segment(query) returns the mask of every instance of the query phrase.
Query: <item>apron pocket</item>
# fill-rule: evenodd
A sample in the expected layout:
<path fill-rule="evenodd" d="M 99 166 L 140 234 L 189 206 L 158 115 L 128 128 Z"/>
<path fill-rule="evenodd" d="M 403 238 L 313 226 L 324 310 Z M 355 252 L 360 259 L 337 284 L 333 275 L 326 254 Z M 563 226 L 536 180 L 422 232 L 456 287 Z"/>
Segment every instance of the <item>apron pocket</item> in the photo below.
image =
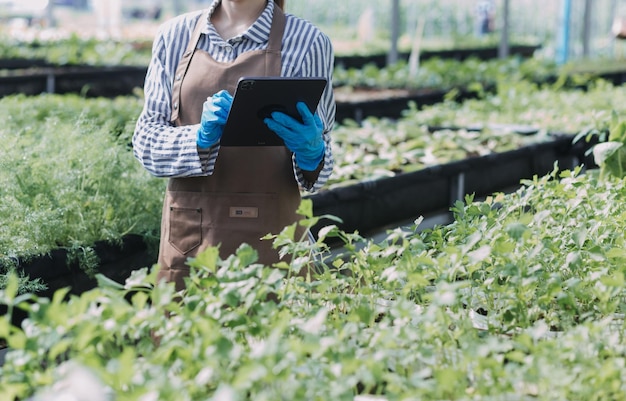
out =
<path fill-rule="evenodd" d="M 169 191 L 168 195 L 165 221 L 167 225 L 164 230 L 167 234 L 167 243 L 172 252 L 169 257 L 174 258 L 184 255 L 186 259 L 194 256 L 200 249 L 208 246 L 221 244 L 221 255 L 225 256 L 233 252 L 244 242 L 259 248 L 271 247 L 271 240 L 265 240 L 261 243 L 260 238 L 269 233 L 277 234 L 287 225 L 293 223 L 293 212 L 289 213 L 284 208 L 281 196 L 275 193 L 246 193 Z"/>
<path fill-rule="evenodd" d="M 183 254 L 186 254 L 200 245 L 202 240 L 202 212 L 200 208 L 184 208 L 171 206 L 169 212 L 169 236 L 168 241 L 173 247 Z"/>

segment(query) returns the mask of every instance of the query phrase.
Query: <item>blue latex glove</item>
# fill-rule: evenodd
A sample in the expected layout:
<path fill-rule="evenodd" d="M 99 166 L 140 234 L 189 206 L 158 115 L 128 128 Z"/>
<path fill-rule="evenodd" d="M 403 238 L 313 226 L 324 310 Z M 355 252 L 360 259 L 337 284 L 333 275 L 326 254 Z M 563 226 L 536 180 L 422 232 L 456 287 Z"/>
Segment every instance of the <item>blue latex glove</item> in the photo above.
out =
<path fill-rule="evenodd" d="M 214 145 L 220 140 L 223 130 L 233 99 L 232 95 L 227 90 L 221 90 L 210 97 L 204 102 L 200 126 L 197 133 L 197 146 L 201 148 L 208 148 Z"/>
<path fill-rule="evenodd" d="M 286 114 L 281 112 L 272 112 L 271 117 L 264 119 L 265 124 L 274 132 L 282 138 L 287 148 L 294 153 L 296 162 L 301 169 L 309 171 L 314 171 L 318 166 L 324 156 L 325 150 L 325 143 L 323 139 L 323 123 L 317 114 L 312 114 L 304 102 L 297 102 L 296 107 L 302 119 L 301 122 Z"/>

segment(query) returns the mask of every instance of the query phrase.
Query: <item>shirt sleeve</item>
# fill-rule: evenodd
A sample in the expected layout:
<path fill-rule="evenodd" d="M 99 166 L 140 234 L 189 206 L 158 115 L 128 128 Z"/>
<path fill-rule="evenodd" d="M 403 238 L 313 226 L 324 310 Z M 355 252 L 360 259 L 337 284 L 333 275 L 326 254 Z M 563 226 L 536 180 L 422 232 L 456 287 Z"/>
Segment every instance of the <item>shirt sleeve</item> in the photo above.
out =
<path fill-rule="evenodd" d="M 325 144 L 324 165 L 316 181 L 311 183 L 304 178 L 301 168 L 295 162 L 295 158 L 292 159 L 294 171 L 295 175 L 300 186 L 308 192 L 314 192 L 319 190 L 325 185 L 332 173 L 334 164 L 331 135 L 335 122 L 336 106 L 333 89 L 332 75 L 334 67 L 334 53 L 331 41 L 325 34 L 319 32 L 306 57 L 302 72 L 303 76 L 322 76 L 326 78 L 328 83 L 323 93 L 318 106 L 317 111 L 324 125 L 323 137 Z"/>
<path fill-rule="evenodd" d="M 157 177 L 186 177 L 208 175 L 212 174 L 219 147 L 215 146 L 206 150 L 199 150 L 196 144 L 196 134 L 200 124 L 177 127 L 169 121 L 171 114 L 171 99 L 172 77 L 171 68 L 167 68 L 167 58 L 173 56 L 168 53 L 167 32 L 163 27 L 157 35 L 153 44 L 151 61 L 148 67 L 144 88 L 144 106 L 136 124 L 132 140 L 134 155 L 148 172 Z"/>

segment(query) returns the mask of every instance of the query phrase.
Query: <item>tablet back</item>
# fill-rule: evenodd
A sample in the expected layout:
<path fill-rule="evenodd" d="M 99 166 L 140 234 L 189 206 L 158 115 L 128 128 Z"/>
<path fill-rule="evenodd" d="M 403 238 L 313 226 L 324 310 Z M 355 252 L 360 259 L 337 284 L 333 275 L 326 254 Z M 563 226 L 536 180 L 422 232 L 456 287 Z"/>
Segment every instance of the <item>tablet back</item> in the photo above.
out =
<path fill-rule="evenodd" d="M 281 111 L 299 120 L 300 116 L 296 108 L 296 102 L 303 101 L 313 113 L 316 110 L 327 82 L 326 78 L 296 77 L 242 77 L 239 81 L 235 92 L 233 101 L 220 142 L 220 146 L 282 146 L 284 141 L 268 128 L 262 120 L 274 111 Z"/>

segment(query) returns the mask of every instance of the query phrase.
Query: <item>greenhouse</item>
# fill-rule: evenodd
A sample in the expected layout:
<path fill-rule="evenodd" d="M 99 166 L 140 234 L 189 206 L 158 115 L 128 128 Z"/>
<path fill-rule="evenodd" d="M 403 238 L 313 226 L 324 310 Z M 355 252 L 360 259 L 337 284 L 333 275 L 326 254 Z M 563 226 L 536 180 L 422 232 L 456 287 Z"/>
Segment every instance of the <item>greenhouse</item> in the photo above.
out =
<path fill-rule="evenodd" d="M 130 0 L 0 1 L 0 143 L 0 401 L 305 400 L 387 401 L 402 400 L 626 400 L 626 0 L 314 0 Z"/>

